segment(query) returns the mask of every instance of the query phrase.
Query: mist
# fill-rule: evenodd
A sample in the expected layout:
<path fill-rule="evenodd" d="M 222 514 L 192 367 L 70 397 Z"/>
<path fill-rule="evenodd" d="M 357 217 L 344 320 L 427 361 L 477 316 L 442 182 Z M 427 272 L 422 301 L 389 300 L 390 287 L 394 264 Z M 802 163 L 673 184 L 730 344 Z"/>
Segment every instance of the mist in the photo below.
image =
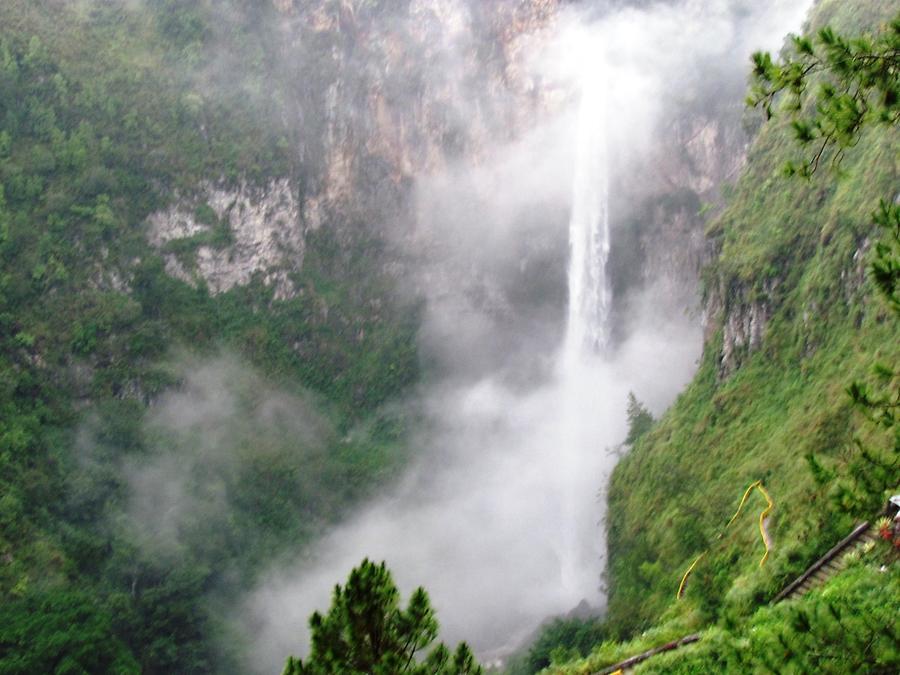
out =
<path fill-rule="evenodd" d="M 526 63 L 531 75 L 561 100 L 517 139 L 481 146 L 477 163 L 461 161 L 415 179 L 415 236 L 402 241 L 417 262 L 407 279 L 410 290 L 428 301 L 419 343 L 430 374 L 410 405 L 423 421 L 412 437 L 414 463 L 395 489 L 366 505 L 300 559 L 276 564 L 238 606 L 235 620 L 254 642 L 253 667 L 260 672 L 276 670 L 288 654 L 306 652 L 308 615 L 329 605 L 331 591 L 363 557 L 386 561 L 405 595 L 420 584 L 429 591 L 446 640 L 468 640 L 484 660 L 501 658 L 520 646 L 544 619 L 571 611 L 583 601 L 600 615 L 605 603 L 601 582 L 605 559 L 603 490 L 626 432 L 625 399 L 633 391 L 658 417 L 690 379 L 703 346 L 695 296 L 686 301 L 661 278 L 631 289 L 627 308 L 614 296 L 614 338 L 606 349 L 565 365 L 568 233 L 577 150 L 577 123 L 582 87 L 600 71 L 605 94 L 608 198 L 613 213 L 628 213 L 629 204 L 617 202 L 616 186 L 628 185 L 629 198 L 660 188 L 654 163 L 669 117 L 712 96 L 731 97 L 729 105 L 740 107 L 750 52 L 778 48 L 789 30 L 797 30 L 810 2 L 700 2 L 690 0 L 638 8 L 601 3 L 564 11 Z"/>
<path fill-rule="evenodd" d="M 368 506 L 357 518 L 327 536 L 305 563 L 273 571 L 240 611 L 245 621 L 251 616 L 260 671 L 275 668 L 289 651 L 302 650 L 309 613 L 328 607 L 331 589 L 365 556 L 388 562 L 402 590 L 425 585 L 437 610 L 443 635 L 450 640 L 468 639 L 485 659 L 508 654 L 547 616 L 571 610 L 584 599 L 598 612 L 603 602 L 599 587 L 603 556 L 602 507 L 599 492 L 614 461 L 613 447 L 626 435 L 625 399 L 633 388 L 659 412 L 691 375 L 698 333 L 687 326 L 659 326 L 659 331 L 644 331 L 622 346 L 614 361 L 597 360 L 585 366 L 576 378 L 557 379 L 523 393 L 493 376 L 464 387 L 434 388 L 423 405 L 430 424 L 416 441 L 423 458 L 393 493 Z M 573 579 L 562 578 L 563 527 L 567 494 L 576 495 L 579 542 L 588 552 Z M 575 480 L 558 460 L 561 445 L 576 443 L 581 449 Z M 575 418 L 575 427 L 560 428 L 560 419 Z"/>
<path fill-rule="evenodd" d="M 224 542 L 246 535 L 247 529 L 235 521 L 233 500 L 265 486 L 274 498 L 287 487 L 302 499 L 282 500 L 282 507 L 294 506 L 293 517 L 304 514 L 303 503 L 321 503 L 326 500 L 316 477 L 335 436 L 329 420 L 321 412 L 318 404 L 310 394 L 279 388 L 231 353 L 203 358 L 182 354 L 173 354 L 168 368 L 181 376 L 179 386 L 157 399 L 143 423 L 146 452 L 126 455 L 118 469 L 127 487 L 128 500 L 122 525 L 132 534 L 136 543 L 157 560 L 175 560 L 188 556 L 208 560 Z M 249 550 L 273 548 L 263 531 L 255 530 L 255 541 L 233 542 Z M 294 531 L 318 532 L 324 524 L 311 519 L 294 525 Z M 261 497 L 257 502 L 261 510 L 265 502 Z M 234 570 L 220 570 L 226 575 Z"/>

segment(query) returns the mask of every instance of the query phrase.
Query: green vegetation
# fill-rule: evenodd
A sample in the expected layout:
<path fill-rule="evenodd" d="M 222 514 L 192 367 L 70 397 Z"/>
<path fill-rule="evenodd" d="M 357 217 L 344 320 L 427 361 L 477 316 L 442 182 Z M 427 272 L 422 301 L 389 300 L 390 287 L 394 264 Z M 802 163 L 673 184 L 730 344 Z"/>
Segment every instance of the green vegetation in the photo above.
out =
<path fill-rule="evenodd" d="M 70 591 L 58 591 L 30 597 L 27 602 L 0 605 L 0 652 L 5 655 L 0 665 L 3 673 L 75 673 L 79 672 L 110 673 L 140 673 L 140 668 L 125 645 L 113 636 L 113 613 L 98 606 L 91 594 Z"/>
<path fill-rule="evenodd" d="M 227 634 L 214 602 L 251 582 L 261 565 L 280 552 L 301 547 L 357 500 L 388 479 L 403 457 L 405 421 L 381 408 L 419 378 L 415 339 L 419 308 L 394 301 L 393 281 L 380 272 L 384 243 L 367 233 L 339 246 L 324 229 L 308 240 L 304 269 L 293 279 L 298 295 L 279 301 L 260 279 L 218 296 L 166 275 L 163 259 L 146 241 L 145 219 L 178 194 L 190 196 L 200 182 L 261 184 L 272 177 L 289 177 L 301 185 L 296 132 L 285 120 L 299 85 L 313 91 L 318 84 L 279 73 L 279 45 L 269 39 L 279 18 L 271 2 L 67 2 L 14 0 L 0 3 L 0 619 L 0 672 L 205 672 L 235 669 L 228 656 L 214 656 L 213 642 Z M 147 544 L 129 525 L 132 507 L 126 467 L 160 466 L 175 449 L 197 448 L 192 432 L 166 434 L 151 419 L 153 407 L 189 379 L 189 369 L 224 352 L 252 365 L 230 388 L 252 423 L 231 437 L 236 464 L 195 467 L 185 484 L 189 493 L 225 491 L 232 513 L 215 512 L 216 531 L 174 549 Z M 327 430 L 314 452 L 286 433 L 290 426 L 268 427 L 250 390 L 277 391 L 315 408 Z M 201 202 L 194 216 L 210 230 L 170 245 L 166 252 L 187 255 L 200 246 L 225 247 L 232 241 L 230 227 Z M 201 528 L 201 522 L 179 521 L 176 541 Z M 298 483 L 318 488 L 303 493 Z M 189 348 L 196 358 L 178 356 Z"/>
<path fill-rule="evenodd" d="M 791 93 L 779 107 L 788 112 L 796 140 L 804 147 L 815 145 L 812 157 L 800 165 L 788 161 L 785 174 L 810 177 L 830 153 L 832 167 L 839 168 L 846 151 L 858 144 L 864 126 L 876 124 L 896 127 L 900 121 L 900 19 L 898 14 L 885 28 L 871 37 L 845 38 L 826 25 L 813 37 L 793 37 L 793 50 L 776 63 L 766 52 L 754 55 L 754 86 L 747 104 L 764 107 L 768 119 L 773 116 L 773 103 L 782 91 Z M 900 427 L 896 426 L 895 412 L 900 404 L 900 375 L 891 364 L 877 363 L 874 369 L 878 382 L 878 393 L 873 393 L 867 383 L 858 380 L 847 389 L 852 400 L 876 426 L 893 431 L 894 443 L 886 451 L 856 439 L 857 451 L 849 461 L 844 461 L 843 471 L 825 468 L 814 454 L 807 457 L 818 484 L 831 484 L 835 500 L 846 508 L 860 510 L 868 506 L 871 497 L 896 486 L 900 468 Z M 869 271 L 875 288 L 881 293 L 896 316 L 900 317 L 900 205 L 890 196 L 882 201 L 872 220 L 884 229 L 883 238 L 877 242 Z"/>
<path fill-rule="evenodd" d="M 194 218 L 197 222 L 210 228 L 191 236 L 169 241 L 163 247 L 164 253 L 172 253 L 178 256 L 183 265 L 190 268 L 194 259 L 194 255 L 199 247 L 205 246 L 217 249 L 225 248 L 232 244 L 234 240 L 229 221 L 224 218 L 220 219 L 208 204 L 201 204 L 195 208 Z"/>
<path fill-rule="evenodd" d="M 653 427 L 654 419 L 649 411 L 635 396 L 632 392 L 629 392 L 627 404 L 626 413 L 628 424 L 628 430 L 624 444 L 631 446 L 635 443 Z"/>
<path fill-rule="evenodd" d="M 720 252 L 704 272 L 704 292 L 719 329 L 707 344 L 697 376 L 664 417 L 639 439 L 614 472 L 609 492 L 609 612 L 602 629 L 610 638 L 589 656 L 552 672 L 587 673 L 708 626 L 699 645 L 648 661 L 640 672 L 743 672 L 761 670 L 804 672 L 895 672 L 898 663 L 897 636 L 889 608 L 898 606 L 896 557 L 888 557 L 886 573 L 874 562 L 855 568 L 801 602 L 760 608 L 863 518 L 872 519 L 897 489 L 900 429 L 896 423 L 900 321 L 896 308 L 898 258 L 895 192 L 900 183 L 897 48 L 900 25 L 894 3 L 875 1 L 849 9 L 846 3 L 823 1 L 815 7 L 810 27 L 819 37 L 795 39 L 781 62 L 763 54 L 755 57 L 757 83 L 750 100 L 766 107 L 771 118 L 753 141 L 746 170 L 707 233 Z M 768 527 L 775 545 L 770 558 L 760 569 L 758 535 L 752 516 L 742 515 L 720 541 L 716 531 L 734 510 L 744 488 L 760 479 L 776 503 Z M 710 550 L 692 572 L 683 601 L 675 598 L 680 578 L 699 553 Z M 798 163 L 798 141 L 812 148 L 810 157 Z M 868 38 L 844 39 L 841 30 L 870 33 Z M 758 341 L 746 330 L 752 323 L 762 330 Z M 806 180 L 787 180 L 784 167 Z M 815 171 L 824 159 L 835 171 Z"/>
<path fill-rule="evenodd" d="M 894 673 L 900 665 L 900 637 L 894 616 L 900 595 L 897 590 L 900 568 L 896 563 L 896 555 L 884 550 L 889 547 L 881 543 L 876 551 L 848 554 L 852 560 L 846 569 L 826 586 L 813 591 L 798 600 L 760 608 L 739 624 L 723 624 L 703 631 L 699 643 L 646 660 L 634 670 L 638 673 L 786 672 L 807 673 Z M 654 630 L 636 640 L 624 644 L 609 642 L 598 647 L 589 657 L 548 671 L 562 675 L 584 675 L 679 637 L 675 627 Z"/>
<path fill-rule="evenodd" d="M 311 616 L 312 647 L 310 656 L 306 663 L 294 657 L 289 657 L 283 675 L 398 675 L 407 673 L 411 675 L 479 675 L 483 672 L 465 643 L 460 643 L 453 654 L 441 643 L 433 647 L 424 659 L 420 660 L 416 656 L 434 642 L 439 628 L 426 591 L 420 587 L 413 592 L 406 610 L 400 608 L 399 593 L 383 561 L 379 566 L 365 558 L 359 567 L 352 569 L 345 587 L 335 586 L 331 609 L 324 616 L 317 612 Z"/>
<path fill-rule="evenodd" d="M 896 17 L 889 26 L 872 37 L 865 35 L 850 39 L 839 34 L 830 26 L 824 26 L 814 37 L 796 36 L 792 38 L 793 54 L 778 62 L 774 62 L 770 54 L 761 52 L 754 54 L 754 86 L 747 104 L 764 107 L 767 118 L 772 118 L 774 102 L 778 99 L 782 108 L 790 111 L 795 136 L 801 144 L 817 146 L 811 158 L 800 165 L 790 162 L 785 166 L 789 175 L 798 174 L 808 177 L 817 170 L 826 153 L 831 153 L 833 165 L 839 164 L 847 149 L 855 145 L 864 126 L 873 123 L 895 125 L 900 122 L 900 78 L 896 75 L 900 64 L 900 17 Z M 812 85 L 816 90 L 809 101 L 809 90 Z M 779 95 L 789 93 L 787 98 Z"/>
<path fill-rule="evenodd" d="M 692 615 L 704 622 L 771 597 L 779 586 L 850 529 L 855 516 L 871 516 L 884 501 L 884 488 L 867 493 L 850 514 L 827 499 L 831 485 L 817 484 L 806 460 L 811 454 L 839 462 L 853 454 L 854 438 L 865 444 L 885 444 L 884 431 L 857 422 L 845 390 L 855 379 L 867 379 L 873 361 L 898 362 L 897 319 L 875 295 L 866 270 L 867 253 L 879 230 L 872 224 L 872 207 L 898 184 L 897 126 L 868 126 L 860 130 L 859 143 L 843 157 L 841 177 L 816 174 L 807 181 L 788 181 L 779 176 L 782 165 L 796 152 L 789 122 L 778 117 L 761 131 L 750 152 L 750 163 L 723 215 L 709 229 L 722 252 L 705 272 L 706 293 L 730 315 L 754 310 L 766 317 L 765 336 L 758 351 L 734 341 L 733 363 L 722 363 L 724 329 L 708 345 L 697 377 L 664 418 L 616 468 L 610 491 L 610 624 L 623 636 L 646 628 L 661 618 Z M 756 569 L 754 530 L 750 522 L 697 567 L 683 603 L 672 603 L 680 574 L 707 545 L 747 484 L 761 479 L 776 502 L 770 529 L 777 548 L 764 569 Z"/>
<path fill-rule="evenodd" d="M 825 588 L 812 593 L 798 601 L 760 609 L 736 632 L 725 629 L 711 630 L 696 647 L 661 657 L 639 670 L 646 673 L 747 672 L 770 670 L 775 672 L 858 673 L 893 673 L 900 667 L 900 639 L 892 609 L 900 598 L 890 588 L 896 589 L 900 576 L 897 564 L 883 572 L 874 564 L 858 565 L 842 574 Z"/>
<path fill-rule="evenodd" d="M 528 675 L 539 672 L 553 663 L 563 663 L 587 656 L 595 645 L 601 643 L 606 635 L 603 621 L 596 618 L 581 619 L 582 618 L 557 618 L 541 628 L 538 636 L 525 652 L 511 659 L 506 671 L 509 675 Z"/>

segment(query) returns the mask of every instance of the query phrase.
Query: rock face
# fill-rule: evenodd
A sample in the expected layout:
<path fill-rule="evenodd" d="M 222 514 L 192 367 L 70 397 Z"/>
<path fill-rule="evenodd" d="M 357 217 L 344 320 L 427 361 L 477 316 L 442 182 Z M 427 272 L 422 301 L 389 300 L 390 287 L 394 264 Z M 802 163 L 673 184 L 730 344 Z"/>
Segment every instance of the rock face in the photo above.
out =
<path fill-rule="evenodd" d="M 282 20 L 271 49 L 279 64 L 278 76 L 296 165 L 291 174 L 260 185 L 211 181 L 148 220 L 148 238 L 165 256 L 167 272 L 191 283 L 204 282 L 212 293 L 221 293 L 258 279 L 274 289 L 276 299 L 290 298 L 299 291 L 293 277 L 300 271 L 311 233 L 324 229 L 342 251 L 376 238 L 415 243 L 416 253 L 431 258 L 440 241 L 416 229 L 416 184 L 451 167 L 479 168 L 490 150 L 520 138 L 571 96 L 537 77 L 528 60 L 553 27 L 562 0 L 497 0 L 487 3 L 458 0 L 313 0 L 272 0 Z M 734 178 L 743 165 L 747 140 L 740 123 L 741 107 L 709 103 L 709 97 L 679 104 L 654 136 L 659 139 L 652 153 L 612 191 L 622 208 L 613 220 L 621 224 L 612 246 L 620 253 L 613 295 L 625 304 L 631 291 L 652 285 L 663 300 L 660 310 L 679 315 L 696 304 L 699 270 L 709 253 L 704 235 L 705 213 L 714 211 L 722 184 Z M 543 313 L 565 305 L 565 214 L 541 204 L 519 218 L 522 235 L 507 257 L 520 272 L 482 268 L 469 255 L 451 270 L 432 270 L 448 277 L 445 286 L 471 294 L 477 307 L 498 315 L 526 295 L 544 297 Z M 404 275 L 403 264 L 395 263 L 389 274 Z"/>
<path fill-rule="evenodd" d="M 674 151 L 661 158 L 663 163 L 661 171 L 664 180 L 673 186 L 688 188 L 705 200 L 717 198 L 722 184 L 736 179 L 746 163 L 746 155 L 750 139 L 741 124 L 743 105 L 727 103 L 699 108 L 689 108 L 684 116 L 673 121 L 669 135 Z"/>
<path fill-rule="evenodd" d="M 724 327 L 723 344 L 721 362 L 721 370 L 726 373 L 733 371 L 739 363 L 739 354 L 742 349 L 752 352 L 758 349 L 762 343 L 766 326 L 769 316 L 769 309 L 765 303 L 757 302 L 746 305 L 740 305 L 733 311 L 729 313 Z"/>
<path fill-rule="evenodd" d="M 645 282 L 662 279 L 671 297 L 697 302 L 699 271 L 712 254 L 704 233 L 705 224 L 710 216 L 716 213 L 722 202 L 721 189 L 723 185 L 736 180 L 745 164 L 749 138 L 741 125 L 741 106 L 721 105 L 707 109 L 687 109 L 671 125 L 670 131 L 663 136 L 668 140 L 659 156 L 659 180 L 668 187 L 656 200 L 651 219 L 652 225 L 640 239 L 646 257 L 642 273 Z"/>
<path fill-rule="evenodd" d="M 540 104 L 538 87 L 521 72 L 522 47 L 550 18 L 557 4 L 555 0 L 503 0 L 493 3 L 468 3 L 457 0 L 411 0 L 395 3 L 371 3 L 343 0 L 329 3 L 285 3 L 285 12 L 294 27 L 286 49 L 294 54 L 304 41 L 329 47 L 308 55 L 322 75 L 321 85 L 298 94 L 305 127 L 318 130 L 300 140 L 298 151 L 309 168 L 303 187 L 303 220 L 314 229 L 332 220 L 357 216 L 360 204 L 365 204 L 366 218 L 396 216 L 414 177 L 439 170 L 450 160 L 461 158 L 476 162 L 487 139 L 513 138 L 532 118 Z"/>
<path fill-rule="evenodd" d="M 522 66 L 529 40 L 552 19 L 558 0 L 502 0 L 490 3 L 469 3 L 458 0 L 405 0 L 398 2 L 350 0 L 272 0 L 282 17 L 282 30 L 273 37 L 287 99 L 297 163 L 295 174 L 258 186 L 211 183 L 199 187 L 199 198 L 181 199 L 149 219 L 149 240 L 165 254 L 168 273 L 193 283 L 203 278 L 212 293 L 220 293 L 259 277 L 283 299 L 297 292 L 289 276 L 301 268 L 306 237 L 310 232 L 326 226 L 340 246 L 351 247 L 354 239 L 390 227 L 409 227 L 410 192 L 415 177 L 432 172 L 459 157 L 476 163 L 486 138 L 514 137 L 542 106 L 541 91 Z M 212 244 L 215 226 L 197 220 L 195 210 L 207 203 L 232 234 Z"/>
<path fill-rule="evenodd" d="M 702 308 L 699 287 L 700 270 L 716 255 L 705 234 L 706 225 L 722 206 L 722 187 L 737 179 L 745 163 L 749 139 L 741 124 L 742 107 L 726 102 L 711 106 L 698 99 L 673 106 L 671 117 L 655 134 L 656 142 L 651 153 L 635 168 L 626 173 L 614 190 L 620 204 L 614 217 L 613 250 L 619 249 L 622 260 L 612 260 L 614 295 L 627 303 L 629 295 L 652 289 L 653 304 L 660 317 L 674 318 L 686 312 L 712 316 L 708 308 Z"/>
<path fill-rule="evenodd" d="M 271 180 L 264 188 L 251 187 L 245 183 L 233 188 L 202 185 L 193 200 L 179 200 L 167 209 L 152 215 L 148 221 L 150 242 L 164 254 L 167 271 L 173 276 L 193 284 L 202 278 L 213 294 L 225 292 L 238 285 L 247 285 L 257 274 L 266 285 L 274 286 L 276 299 L 289 297 L 295 290 L 289 274 L 301 267 L 304 250 L 304 232 L 300 219 L 300 207 L 288 179 Z"/>

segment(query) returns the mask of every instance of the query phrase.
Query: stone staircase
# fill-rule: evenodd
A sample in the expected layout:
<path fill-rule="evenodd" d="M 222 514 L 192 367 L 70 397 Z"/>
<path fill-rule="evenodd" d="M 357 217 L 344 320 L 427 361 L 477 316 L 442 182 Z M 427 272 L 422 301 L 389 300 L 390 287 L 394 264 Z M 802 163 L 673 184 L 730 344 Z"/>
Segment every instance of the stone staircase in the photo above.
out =
<path fill-rule="evenodd" d="M 781 591 L 773 600 L 773 604 L 784 600 L 798 598 L 815 588 L 823 584 L 846 565 L 844 554 L 870 541 L 874 542 L 878 538 L 874 527 L 867 522 L 862 522 L 852 532 L 817 561 L 799 577 Z"/>

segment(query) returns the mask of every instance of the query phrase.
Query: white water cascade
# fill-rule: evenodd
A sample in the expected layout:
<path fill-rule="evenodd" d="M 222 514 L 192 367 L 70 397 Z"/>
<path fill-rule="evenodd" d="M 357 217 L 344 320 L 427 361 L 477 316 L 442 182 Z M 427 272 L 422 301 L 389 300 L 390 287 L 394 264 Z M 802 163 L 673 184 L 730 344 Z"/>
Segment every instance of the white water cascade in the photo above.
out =
<path fill-rule="evenodd" d="M 596 418 L 583 415 L 586 402 L 603 405 L 598 397 L 604 388 L 603 375 L 592 367 L 608 348 L 611 294 L 608 286 L 606 269 L 610 248 L 608 155 L 606 110 L 607 78 L 597 59 L 592 59 L 593 67 L 581 77 L 581 96 L 575 135 L 576 149 L 569 231 L 570 258 L 568 272 L 569 305 L 565 338 L 558 362 L 558 372 L 562 410 L 558 450 L 561 484 L 566 486 L 561 495 L 559 555 L 563 590 L 572 598 L 584 597 L 591 590 L 584 587 L 583 570 L 597 569 L 601 552 L 590 543 L 598 539 L 597 521 L 600 516 L 594 503 L 584 500 L 590 489 L 583 485 L 585 468 L 594 466 L 591 456 L 599 452 L 592 441 L 597 437 Z M 595 474 L 590 477 L 598 482 L 601 477 Z"/>
<path fill-rule="evenodd" d="M 563 357 L 566 367 L 574 366 L 586 356 L 602 352 L 608 344 L 608 321 L 611 297 L 607 282 L 606 268 L 610 247 L 609 216 L 608 158 L 606 124 L 605 77 L 602 69 L 597 65 L 582 81 L 580 110 L 578 114 L 576 160 L 569 231 L 570 253 L 568 276 L 569 303 L 567 329 Z"/>

